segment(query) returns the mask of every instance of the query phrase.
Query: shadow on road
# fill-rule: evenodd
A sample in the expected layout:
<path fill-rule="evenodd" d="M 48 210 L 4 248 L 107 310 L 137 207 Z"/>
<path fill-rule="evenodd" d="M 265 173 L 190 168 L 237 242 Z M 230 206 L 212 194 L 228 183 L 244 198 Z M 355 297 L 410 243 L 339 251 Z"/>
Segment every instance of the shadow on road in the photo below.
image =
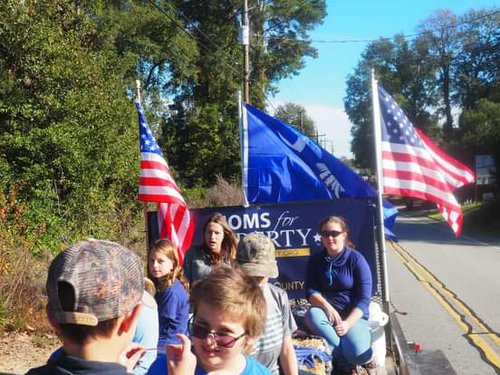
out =
<path fill-rule="evenodd" d="M 410 355 L 411 359 L 409 362 L 409 369 L 411 374 L 432 375 L 453 375 L 457 373 L 455 371 L 448 360 L 444 354 L 441 350 L 427 351 L 423 350 L 423 351 L 416 353 Z"/>
<path fill-rule="evenodd" d="M 426 217 L 424 213 L 420 212 L 410 216 L 406 213 L 401 213 L 398 217 L 394 226 L 393 230 L 400 241 L 412 242 L 416 241 L 434 243 L 438 244 L 453 243 L 453 245 L 473 246 L 481 247 L 500 246 L 500 235 L 496 238 L 475 233 L 464 233 L 458 238 L 455 237 L 450 227 L 445 222 L 437 222 Z"/>

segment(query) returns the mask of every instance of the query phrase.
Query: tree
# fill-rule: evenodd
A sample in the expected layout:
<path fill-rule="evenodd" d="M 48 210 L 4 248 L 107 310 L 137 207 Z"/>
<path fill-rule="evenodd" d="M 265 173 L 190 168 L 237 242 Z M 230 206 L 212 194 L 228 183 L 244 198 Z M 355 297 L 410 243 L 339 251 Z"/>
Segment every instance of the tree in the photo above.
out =
<path fill-rule="evenodd" d="M 426 61 L 432 64 L 436 67 L 437 81 L 441 94 L 442 104 L 439 108 L 441 113 L 445 115 L 445 121 L 443 125 L 443 129 L 445 137 L 451 137 L 453 130 L 453 118 L 452 114 L 453 100 L 454 93 L 456 89 L 453 65 L 453 61 L 459 53 L 459 36 L 457 28 L 458 21 L 456 16 L 450 10 L 440 10 L 419 25 L 420 34 L 419 39 L 428 44 L 430 57 Z"/>
<path fill-rule="evenodd" d="M 250 52 L 251 66 L 251 84 L 253 88 L 251 92 L 251 101 L 255 106 L 263 108 L 265 103 L 265 95 L 268 91 L 272 92 L 276 91 L 275 83 L 296 74 L 305 66 L 305 57 L 317 58 L 317 51 L 308 39 L 308 33 L 326 17 L 326 2 L 322 0 L 270 0 L 268 1 L 256 1 L 249 5 L 250 13 L 251 48 Z"/>
<path fill-rule="evenodd" d="M 475 109 L 465 110 L 461 118 L 461 127 L 464 133 L 463 142 L 466 143 L 472 155 L 483 154 L 487 154 L 492 155 L 496 163 L 497 181 L 500 181 L 500 150 L 498 146 L 500 143 L 500 100 L 494 102 L 487 99 L 480 99 L 475 105 Z"/>
<path fill-rule="evenodd" d="M 473 156 L 466 149 L 472 149 L 464 141 L 463 121 L 456 122 L 453 114 L 473 109 L 482 97 L 497 103 L 499 95 L 500 69 L 498 62 L 500 56 L 498 28 L 500 23 L 500 15 L 498 11 L 485 10 L 471 11 L 459 19 L 449 11 L 441 10 L 419 25 L 420 34 L 410 42 L 397 34 L 392 40 L 383 39 L 370 43 L 365 50 L 355 72 L 347 78 L 347 91 L 344 100 L 345 109 L 353 125 L 351 149 L 355 156 L 356 165 L 368 168 L 370 160 L 374 160 L 370 89 L 370 70 L 374 68 L 379 81 L 401 106 L 413 124 L 431 136 L 444 150 L 463 162 L 470 165 Z"/>
<path fill-rule="evenodd" d="M 95 44 L 106 44 L 109 34 L 96 35 L 94 25 L 79 17 L 74 7 L 66 2 L 54 0 L 43 4 L 10 2 L 0 30 L 0 58 L 3 63 L 1 73 L 3 79 L 0 88 L 0 103 L 2 110 L 0 121 L 0 143 L 2 164 L 9 166 L 1 180 L 10 182 L 10 188 L 19 187 L 19 199 L 29 202 L 31 221 L 45 223 L 47 233 L 59 232 L 63 222 L 66 229 L 87 226 L 88 235 L 95 230 L 92 226 L 93 218 L 106 212 L 112 206 L 126 200 L 135 189 L 134 160 L 138 160 L 137 149 L 137 132 L 130 126 L 131 112 L 122 108 L 132 108 L 124 95 L 124 87 L 119 75 L 114 74 L 108 67 L 119 65 L 119 57 L 111 50 L 99 50 Z"/>
<path fill-rule="evenodd" d="M 456 100 L 464 110 L 473 109 L 475 105 L 480 99 L 490 97 L 499 93 L 500 71 L 500 35 L 498 31 L 500 27 L 500 11 L 493 12 L 489 10 L 472 10 L 460 18 L 460 40 L 461 50 L 454 61 L 456 74 L 457 88 Z"/>
<path fill-rule="evenodd" d="M 310 138 L 315 139 L 317 131 L 313 120 L 308 116 L 304 107 L 300 105 L 293 103 L 285 103 L 284 105 L 280 105 L 275 111 L 274 116 L 280 119 L 288 124 L 292 125 L 298 129 Z"/>
<path fill-rule="evenodd" d="M 411 44 L 401 35 L 396 35 L 392 40 L 386 39 L 380 39 L 369 44 L 363 53 L 360 61 L 353 74 L 348 76 L 346 95 L 344 99 L 345 110 L 353 126 L 351 130 L 352 137 L 351 150 L 355 157 L 355 165 L 361 168 L 375 168 L 375 156 L 373 132 L 373 121 L 371 101 L 371 68 L 375 71 L 379 82 L 390 92 L 416 126 L 427 131 L 431 130 L 435 127 L 433 123 L 434 117 L 428 108 L 435 104 L 436 96 L 426 94 L 434 73 L 425 65 L 426 48 L 424 44 L 415 42 Z"/>
<path fill-rule="evenodd" d="M 20 203 L 28 206 L 26 233 L 39 231 L 43 243 L 57 246 L 80 234 L 113 237 L 121 233 L 111 226 L 117 223 L 116 213 L 134 208 L 137 204 L 136 198 L 138 157 L 137 120 L 133 106 L 128 96 L 139 71 L 149 85 L 146 97 L 149 103 L 158 103 L 159 93 L 172 89 L 181 76 L 188 76 L 193 73 L 188 38 L 182 30 L 172 26 L 173 22 L 159 13 L 150 3 L 119 1 L 104 5 L 100 2 L 86 1 L 49 0 L 44 2 L 7 0 L 0 3 L 0 62 L 0 163 L 0 175 L 3 190 L 17 190 Z M 172 70 L 172 65 L 179 68 L 169 76 L 169 85 L 163 80 L 154 81 L 162 74 L 155 74 L 162 69 Z M 177 60 L 161 60 L 169 51 Z"/>
<path fill-rule="evenodd" d="M 197 46 L 199 57 L 197 61 L 198 75 L 184 78 L 184 89 L 176 92 L 172 97 L 172 103 L 161 129 L 172 148 L 164 148 L 175 170 L 188 171 L 182 178 L 187 185 L 201 184 L 207 186 L 215 182 L 216 174 L 213 168 L 206 167 L 209 160 L 225 178 L 232 180 L 240 174 L 239 160 L 237 91 L 241 88 L 243 77 L 243 53 L 237 39 L 242 13 L 243 1 L 173 1 L 180 18 Z M 315 50 L 307 39 L 307 34 L 325 15 L 325 5 L 323 0 L 281 0 L 265 3 L 249 4 L 251 25 L 251 103 L 258 107 L 264 107 L 265 97 L 277 80 L 295 73 L 304 66 L 303 57 L 315 55 Z M 201 119 L 212 119 L 209 129 L 192 125 Z M 224 144 L 222 151 L 211 144 L 212 135 L 216 135 Z M 194 136 L 198 140 L 197 149 L 188 149 L 182 146 L 190 143 Z M 204 131 L 210 131 L 206 138 Z M 200 132 L 196 137 L 192 132 Z M 203 158 L 206 162 L 200 164 Z"/>

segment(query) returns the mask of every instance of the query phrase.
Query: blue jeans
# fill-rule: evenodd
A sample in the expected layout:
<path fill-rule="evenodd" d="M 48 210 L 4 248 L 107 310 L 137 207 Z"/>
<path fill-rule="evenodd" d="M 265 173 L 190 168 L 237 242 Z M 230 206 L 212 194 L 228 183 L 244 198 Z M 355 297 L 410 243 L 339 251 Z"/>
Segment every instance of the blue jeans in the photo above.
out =
<path fill-rule="evenodd" d="M 333 354 L 334 360 L 342 367 L 347 367 L 364 364 L 370 361 L 372 356 L 371 341 L 371 335 L 367 320 L 361 318 L 351 327 L 346 335 L 339 337 L 323 310 L 317 307 L 311 307 L 307 312 L 305 316 L 305 322 L 307 326 L 313 333 L 322 337 L 333 347 Z"/>

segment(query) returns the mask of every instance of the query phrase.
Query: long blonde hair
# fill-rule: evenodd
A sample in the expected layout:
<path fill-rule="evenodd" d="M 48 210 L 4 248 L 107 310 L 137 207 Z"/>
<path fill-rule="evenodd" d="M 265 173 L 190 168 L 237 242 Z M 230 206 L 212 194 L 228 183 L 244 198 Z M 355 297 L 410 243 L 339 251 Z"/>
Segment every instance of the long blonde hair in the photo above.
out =
<path fill-rule="evenodd" d="M 182 268 L 179 261 L 177 249 L 175 245 L 171 241 L 167 239 L 158 239 L 150 249 L 148 255 L 148 263 L 150 255 L 154 252 L 158 252 L 166 256 L 173 264 L 173 268 L 171 272 L 165 276 L 158 279 L 156 284 L 157 292 L 162 291 L 166 288 L 170 286 L 174 283 L 175 279 L 178 279 L 187 291 L 189 291 L 189 284 L 188 280 L 184 277 Z M 148 276 L 150 279 L 154 279 L 151 275 L 148 268 Z"/>

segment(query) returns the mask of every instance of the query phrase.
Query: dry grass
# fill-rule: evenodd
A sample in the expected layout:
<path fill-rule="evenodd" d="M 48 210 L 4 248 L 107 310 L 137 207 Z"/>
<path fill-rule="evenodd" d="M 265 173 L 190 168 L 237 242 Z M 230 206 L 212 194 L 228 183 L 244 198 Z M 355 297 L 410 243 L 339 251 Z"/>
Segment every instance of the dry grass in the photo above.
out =
<path fill-rule="evenodd" d="M 243 205 L 244 201 L 243 191 L 241 185 L 234 182 L 228 181 L 219 175 L 216 180 L 216 184 L 212 187 L 208 189 L 205 195 L 205 199 L 204 206 L 209 207 L 232 206 Z"/>
<path fill-rule="evenodd" d="M 43 231 L 43 223 L 34 230 L 27 231 L 28 225 L 25 218 L 26 210 L 24 205 L 18 201 L 16 191 L 11 191 L 7 196 L 0 194 L 0 323 L 0 328 L 10 330 L 47 328 L 43 312 L 43 296 L 44 284 L 49 257 L 40 256 L 35 258 L 30 251 Z"/>

